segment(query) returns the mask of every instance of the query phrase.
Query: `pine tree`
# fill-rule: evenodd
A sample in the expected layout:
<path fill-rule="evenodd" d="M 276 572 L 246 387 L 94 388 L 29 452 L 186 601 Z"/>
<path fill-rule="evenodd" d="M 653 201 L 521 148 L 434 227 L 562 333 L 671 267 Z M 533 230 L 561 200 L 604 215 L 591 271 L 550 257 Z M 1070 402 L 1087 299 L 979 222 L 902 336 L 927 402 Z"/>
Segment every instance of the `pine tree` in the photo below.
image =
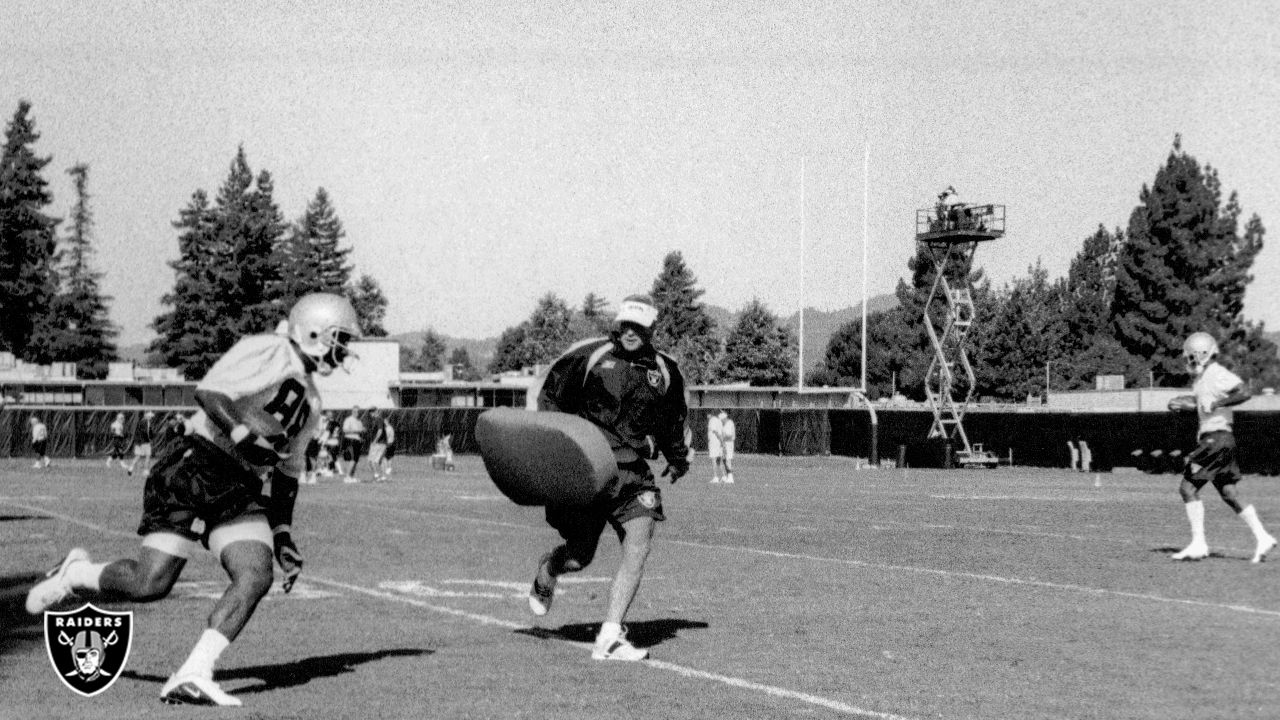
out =
<path fill-rule="evenodd" d="M 664 258 L 662 270 L 653 283 L 651 294 L 659 312 L 653 340 L 656 347 L 673 355 L 679 361 L 683 376 L 688 384 L 712 382 L 715 368 L 721 349 L 715 322 L 707 313 L 699 299 L 705 291 L 696 287 L 696 278 L 685 263 L 680 251 L 673 251 Z"/>
<path fill-rule="evenodd" d="M 481 379 L 481 375 L 475 367 L 470 357 L 468 350 L 464 347 L 455 347 L 450 354 L 448 362 L 453 368 L 453 376 L 455 380 L 473 382 Z"/>
<path fill-rule="evenodd" d="M 93 270 L 91 263 L 93 253 L 92 236 L 93 220 L 89 202 L 87 164 L 77 164 L 68 170 L 74 181 L 76 201 L 71 214 L 71 225 L 56 256 L 59 276 L 59 288 L 48 313 L 38 325 L 32 344 L 36 348 L 35 359 L 43 363 L 59 361 L 76 363 L 78 377 L 101 379 L 106 376 L 109 363 L 117 358 L 116 348 L 112 341 L 119 333 L 109 320 L 107 302 L 109 298 L 101 293 L 100 283 L 103 273 Z"/>
<path fill-rule="evenodd" d="M 1066 331 L 1062 300 L 1065 290 L 1065 281 L 1050 281 L 1047 271 L 1037 259 L 1036 265 L 1029 268 L 1026 277 L 1016 278 L 997 293 L 994 304 L 994 316 L 981 325 L 980 342 L 974 344 L 981 349 L 972 360 L 975 368 L 977 394 L 1014 401 L 1045 392 L 1045 369 L 1061 356 L 1060 351 Z"/>
<path fill-rule="evenodd" d="M 347 260 L 352 249 L 339 247 L 346 233 L 326 189 L 320 187 L 302 215 L 292 226 L 282 248 L 283 287 L 281 294 L 283 303 L 289 307 L 298 298 L 311 292 L 332 292 L 341 293 L 351 280 L 352 269 Z"/>
<path fill-rule="evenodd" d="M 37 157 L 33 147 L 39 137 L 30 114 L 31 104 L 23 99 L 7 127 L 3 152 L 0 156 L 0 350 L 8 350 L 24 361 L 33 359 L 30 344 L 39 319 L 47 314 L 57 290 L 57 274 L 54 266 L 56 245 L 55 229 L 60 220 L 44 213 L 53 200 L 47 182 L 40 174 L 52 157 Z"/>
<path fill-rule="evenodd" d="M 1111 317 L 1119 252 L 1125 241 L 1123 231 L 1118 227 L 1111 233 L 1100 224 L 1094 234 L 1085 239 L 1081 249 L 1073 259 L 1068 272 L 1063 300 L 1066 332 L 1057 362 L 1052 362 L 1050 375 L 1054 390 L 1094 389 L 1097 375 L 1125 375 L 1128 387 L 1146 380 L 1147 372 L 1146 362 L 1129 354 L 1113 337 Z"/>
<path fill-rule="evenodd" d="M 1224 203 L 1217 171 L 1183 151 L 1180 136 L 1175 137 L 1172 151 L 1150 187 L 1143 185 L 1139 202 L 1130 215 L 1127 237 L 1117 264 L 1115 297 L 1112 310 L 1116 338 L 1129 353 L 1148 360 L 1157 383 L 1180 385 L 1189 380 L 1180 357 L 1182 341 L 1194 331 L 1213 333 L 1227 357 L 1247 358 L 1267 348 L 1248 340 L 1251 332 L 1262 338 L 1242 316 L 1245 289 L 1253 277 L 1248 273 L 1263 243 L 1264 228 L 1256 214 L 1246 224 L 1243 236 L 1237 231 L 1241 209 L 1235 192 Z M 1275 362 L 1274 355 L 1248 361 L 1261 369 Z"/>
<path fill-rule="evenodd" d="M 365 338 L 387 337 L 387 332 L 383 325 L 388 305 L 388 301 L 380 286 L 372 276 L 363 273 L 355 282 L 348 284 L 345 293 L 351 302 L 359 319 L 362 333 Z"/>
<path fill-rule="evenodd" d="M 447 348 L 445 340 L 433 328 L 427 328 L 416 353 L 412 356 L 411 361 L 406 369 L 415 372 L 438 372 L 443 369 L 443 356 Z"/>
<path fill-rule="evenodd" d="M 756 297 L 741 312 L 735 325 L 728 333 L 718 375 L 721 382 L 745 382 L 754 386 L 788 386 L 794 383 L 797 359 L 795 351 L 797 344 L 794 332 L 780 323 L 778 318 Z"/>

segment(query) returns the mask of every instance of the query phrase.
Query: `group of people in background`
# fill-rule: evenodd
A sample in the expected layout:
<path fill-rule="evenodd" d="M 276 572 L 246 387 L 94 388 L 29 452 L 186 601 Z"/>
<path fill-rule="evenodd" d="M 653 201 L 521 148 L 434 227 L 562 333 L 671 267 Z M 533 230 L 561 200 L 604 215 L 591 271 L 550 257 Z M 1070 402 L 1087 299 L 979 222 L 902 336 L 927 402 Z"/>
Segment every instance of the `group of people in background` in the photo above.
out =
<path fill-rule="evenodd" d="M 376 409 L 370 413 L 368 425 L 360 418 L 360 407 L 353 407 L 340 423 L 329 413 L 324 413 L 313 436 L 309 439 L 306 450 L 303 484 L 316 484 L 321 477 L 340 477 L 344 483 L 360 483 L 357 471 L 360 459 L 367 455 L 373 482 L 390 481 L 392 473 L 392 461 L 395 455 L 395 429 L 388 416 Z"/>

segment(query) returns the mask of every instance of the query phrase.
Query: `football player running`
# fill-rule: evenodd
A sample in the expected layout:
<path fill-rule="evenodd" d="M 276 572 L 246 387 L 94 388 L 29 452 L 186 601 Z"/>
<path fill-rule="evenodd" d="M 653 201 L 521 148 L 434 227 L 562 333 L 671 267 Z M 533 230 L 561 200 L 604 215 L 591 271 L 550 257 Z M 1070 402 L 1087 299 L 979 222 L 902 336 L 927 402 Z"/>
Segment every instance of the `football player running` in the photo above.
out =
<path fill-rule="evenodd" d="M 1233 414 L 1228 408 L 1245 402 L 1251 396 L 1241 378 L 1215 361 L 1220 350 L 1213 336 L 1204 332 L 1195 332 L 1186 339 L 1182 348 L 1187 370 L 1194 378 L 1193 390 L 1199 422 L 1197 447 L 1186 458 L 1183 477 L 1179 490 L 1191 528 L 1192 538 L 1188 546 L 1171 556 L 1173 560 L 1199 560 L 1209 555 L 1204 528 L 1204 508 L 1199 496 L 1200 489 L 1211 480 L 1223 500 L 1247 525 L 1255 536 L 1256 546 L 1251 562 L 1260 563 L 1278 542 L 1263 526 L 1253 505 L 1243 505 L 1236 488 L 1241 476 L 1236 459 L 1236 444 L 1232 430 Z"/>
<path fill-rule="evenodd" d="M 629 643 L 622 623 L 638 589 L 656 523 L 664 519 L 660 492 L 648 463 L 650 437 L 667 460 L 669 477 L 673 484 L 690 469 L 685 430 L 687 410 L 684 383 L 676 362 L 650 344 L 658 312 L 648 296 L 630 296 L 621 303 L 612 337 L 584 341 L 573 347 L 552 364 L 537 400 L 539 409 L 577 414 L 600 427 L 613 450 L 619 473 L 590 506 L 546 506 L 546 521 L 558 531 L 564 542 L 542 557 L 528 598 L 531 612 L 544 616 L 551 607 L 558 575 L 580 571 L 591 563 L 606 524 L 613 528 L 622 545 L 622 557 L 611 586 L 608 609 L 593 649 L 593 659 L 635 661 L 646 659 L 648 652 Z"/>
<path fill-rule="evenodd" d="M 352 357 L 348 344 L 360 335 L 357 316 L 349 301 L 338 295 L 315 292 L 298 300 L 276 334 L 247 336 L 238 342 L 212 366 L 195 391 L 200 410 L 189 420 L 190 433 L 169 445 L 145 480 L 139 556 L 105 563 L 93 563 L 84 549 L 76 548 L 27 595 L 26 609 L 36 615 L 76 593 L 147 603 L 167 596 L 199 541 L 217 557 L 231 582 L 215 605 L 203 632 L 187 660 L 165 683 L 160 696 L 165 702 L 229 706 L 242 704 L 213 681 L 214 663 L 240 633 L 273 581 L 273 555 L 284 573 L 283 590 L 289 592 L 304 562 L 292 539 L 290 525 L 307 442 L 320 418 L 320 400 L 311 374 L 329 375 Z M 264 495 L 263 473 L 270 470 L 270 496 Z"/>

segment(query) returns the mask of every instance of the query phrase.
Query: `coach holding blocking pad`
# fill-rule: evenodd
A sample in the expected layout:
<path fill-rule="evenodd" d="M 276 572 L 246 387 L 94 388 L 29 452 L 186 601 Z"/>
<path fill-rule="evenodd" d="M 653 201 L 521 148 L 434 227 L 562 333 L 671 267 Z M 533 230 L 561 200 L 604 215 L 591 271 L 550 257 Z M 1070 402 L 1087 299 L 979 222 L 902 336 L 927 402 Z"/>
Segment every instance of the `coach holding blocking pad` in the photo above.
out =
<path fill-rule="evenodd" d="M 591 563 L 606 523 L 612 526 L 622 544 L 621 560 L 612 583 L 607 613 L 594 647 L 592 658 L 635 661 L 647 658 L 647 650 L 636 648 L 626 638 L 622 623 L 639 587 L 656 522 L 664 519 L 661 494 L 646 458 L 651 455 L 650 437 L 667 461 L 672 484 L 689 470 L 688 447 L 685 440 L 686 404 L 684 382 L 676 361 L 652 347 L 652 336 L 658 313 L 651 298 L 632 295 L 622 302 L 610 337 L 587 340 L 572 347 L 551 366 L 538 397 L 539 410 L 576 414 L 601 428 L 617 460 L 618 474 L 588 506 L 546 506 L 546 519 L 565 541 L 542 557 L 529 595 L 530 608 L 535 615 L 545 615 L 551 607 L 558 575 L 582 570 Z"/>

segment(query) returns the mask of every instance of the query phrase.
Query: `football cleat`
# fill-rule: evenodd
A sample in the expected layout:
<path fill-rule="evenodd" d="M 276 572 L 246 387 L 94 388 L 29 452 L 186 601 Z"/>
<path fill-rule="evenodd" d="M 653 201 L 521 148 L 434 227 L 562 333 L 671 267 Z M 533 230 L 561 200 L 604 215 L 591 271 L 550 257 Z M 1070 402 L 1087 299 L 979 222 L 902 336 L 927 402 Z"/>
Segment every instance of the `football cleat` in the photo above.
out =
<path fill-rule="evenodd" d="M 1259 541 L 1256 547 L 1254 555 L 1251 560 L 1252 563 L 1260 563 L 1265 561 L 1267 555 L 1277 544 L 1277 539 L 1269 535 L 1264 539 Z"/>
<path fill-rule="evenodd" d="M 551 553 L 547 553 L 541 558 L 530 592 L 528 601 L 531 612 L 536 616 L 545 616 L 549 611 L 553 602 L 557 578 L 548 573 L 550 581 L 546 583 L 541 582 L 542 568 L 548 564 L 551 558 Z"/>
<path fill-rule="evenodd" d="M 192 675 L 172 676 L 165 684 L 160 695 L 162 702 L 169 704 L 183 704 L 239 707 L 243 704 L 240 700 L 222 690 L 218 684 L 209 677 L 191 674 Z"/>
<path fill-rule="evenodd" d="M 27 594 L 25 607 L 28 613 L 36 615 L 58 604 L 75 593 L 67 577 L 67 571 L 70 565 L 76 562 L 89 561 L 89 554 L 83 548 L 72 548 L 57 567 L 48 572 L 45 579 L 35 585 Z"/>
<path fill-rule="evenodd" d="M 613 637 L 607 637 L 602 634 L 597 638 L 592 654 L 592 659 L 599 660 L 639 661 L 648 658 L 648 650 L 637 648 L 626 639 L 626 631 L 625 629 Z"/>
<path fill-rule="evenodd" d="M 1208 557 L 1209 551 L 1206 544 L 1201 542 L 1193 542 L 1182 550 L 1172 555 L 1171 559 L 1180 561 L 1187 560 L 1199 560 Z"/>

